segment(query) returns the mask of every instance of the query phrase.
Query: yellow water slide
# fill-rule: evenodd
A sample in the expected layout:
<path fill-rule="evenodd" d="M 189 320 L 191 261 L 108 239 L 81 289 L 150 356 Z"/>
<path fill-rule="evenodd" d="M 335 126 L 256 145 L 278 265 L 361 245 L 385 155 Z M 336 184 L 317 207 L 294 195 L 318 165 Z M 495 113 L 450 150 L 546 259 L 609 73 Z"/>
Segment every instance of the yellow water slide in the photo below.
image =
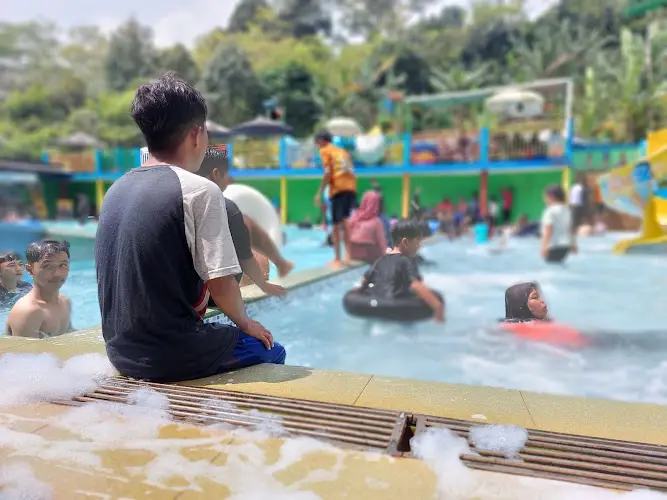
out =
<path fill-rule="evenodd" d="M 612 250 L 616 253 L 630 253 L 636 251 L 667 251 L 667 236 L 660 223 L 667 223 L 667 200 L 656 195 L 658 182 L 667 181 L 667 129 L 658 131 L 650 133 L 647 140 L 647 156 L 628 165 L 619 167 L 600 177 L 598 181 L 604 203 L 612 209 L 638 217 L 642 219 L 641 233 L 638 237 L 620 241 Z"/>

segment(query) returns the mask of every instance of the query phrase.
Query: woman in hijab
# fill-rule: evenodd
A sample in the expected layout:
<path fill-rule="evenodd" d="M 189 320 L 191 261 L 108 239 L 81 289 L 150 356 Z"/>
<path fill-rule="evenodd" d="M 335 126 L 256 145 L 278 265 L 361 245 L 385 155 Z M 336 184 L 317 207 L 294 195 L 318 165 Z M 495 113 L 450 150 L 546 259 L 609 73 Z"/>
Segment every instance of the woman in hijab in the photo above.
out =
<path fill-rule="evenodd" d="M 536 321 L 549 321 L 547 306 L 542 297 L 537 283 L 531 282 L 514 285 L 508 288 L 505 293 L 505 309 L 506 309 L 504 322 L 516 323 Z"/>
<path fill-rule="evenodd" d="M 377 191 L 367 191 L 363 197 L 359 208 L 348 220 L 348 226 L 350 233 L 350 241 L 351 259 L 361 261 L 371 264 L 379 258 L 385 254 L 388 246 L 383 222 L 380 216 L 382 205 L 382 197 Z"/>

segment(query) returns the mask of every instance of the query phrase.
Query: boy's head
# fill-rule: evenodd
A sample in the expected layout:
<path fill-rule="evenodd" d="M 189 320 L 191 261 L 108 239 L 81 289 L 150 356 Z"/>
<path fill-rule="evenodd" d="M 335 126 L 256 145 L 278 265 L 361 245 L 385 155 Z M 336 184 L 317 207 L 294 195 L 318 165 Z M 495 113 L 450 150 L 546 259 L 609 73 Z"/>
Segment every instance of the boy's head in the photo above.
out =
<path fill-rule="evenodd" d="M 180 167 L 196 172 L 201 164 L 208 144 L 208 136 L 205 124 L 207 116 L 207 107 L 204 99 L 196 89 L 172 72 L 169 72 L 156 80 L 140 86 L 137 90 L 131 108 L 132 117 L 144 136 L 149 152 L 158 159 L 169 162 L 178 160 Z"/>
<path fill-rule="evenodd" d="M 19 280 L 23 274 L 24 270 L 24 265 L 18 253 L 14 252 L 2 252 L 0 255 L 0 282 L 5 283 L 13 284 Z"/>
<path fill-rule="evenodd" d="M 391 229 L 391 235 L 394 247 L 400 251 L 403 254 L 409 257 L 414 257 L 420 248 L 423 237 L 423 230 L 420 224 L 416 221 L 403 219 L 396 222 Z"/>
<path fill-rule="evenodd" d="M 564 203 L 565 201 L 565 194 L 562 187 L 559 185 L 555 184 L 546 188 L 544 193 L 544 197 L 545 203 L 549 205 L 553 204 Z"/>
<path fill-rule="evenodd" d="M 31 243 L 26 250 L 26 269 L 33 278 L 34 284 L 48 290 L 55 291 L 59 290 L 63 285 L 68 277 L 69 269 L 70 254 L 69 250 L 70 246 L 67 241 L 43 240 L 43 241 Z"/>
<path fill-rule="evenodd" d="M 215 183 L 223 192 L 230 183 L 229 176 L 229 160 L 226 152 L 216 147 L 209 146 L 206 150 L 204 158 L 200 168 L 197 172 L 201 176 L 205 177 Z"/>
<path fill-rule="evenodd" d="M 315 141 L 316 145 L 320 148 L 324 147 L 332 143 L 333 139 L 331 133 L 325 130 L 321 130 L 323 131 L 318 132 L 315 137 Z"/>

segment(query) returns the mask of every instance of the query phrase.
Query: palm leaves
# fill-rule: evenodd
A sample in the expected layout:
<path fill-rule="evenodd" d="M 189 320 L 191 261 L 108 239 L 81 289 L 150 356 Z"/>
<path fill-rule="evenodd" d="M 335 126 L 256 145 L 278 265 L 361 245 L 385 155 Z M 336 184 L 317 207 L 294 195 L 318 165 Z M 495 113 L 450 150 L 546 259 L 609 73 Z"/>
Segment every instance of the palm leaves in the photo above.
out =
<path fill-rule="evenodd" d="M 582 24 L 573 28 L 572 23 L 565 19 L 555 31 L 551 25 L 540 26 L 535 34 L 535 40 L 530 44 L 525 38 L 515 39 L 515 56 L 527 79 L 531 80 L 581 74 L 581 70 L 606 46 L 613 40 L 609 37 L 603 36 L 599 31 L 586 29 Z"/>

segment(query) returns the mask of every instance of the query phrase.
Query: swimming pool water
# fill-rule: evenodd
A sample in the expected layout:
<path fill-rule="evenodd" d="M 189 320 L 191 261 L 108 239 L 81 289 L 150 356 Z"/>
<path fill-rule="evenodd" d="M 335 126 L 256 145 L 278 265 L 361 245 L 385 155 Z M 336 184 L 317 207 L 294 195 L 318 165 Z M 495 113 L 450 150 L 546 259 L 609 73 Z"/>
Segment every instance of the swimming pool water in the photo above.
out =
<path fill-rule="evenodd" d="M 99 309 L 96 276 L 94 262 L 94 239 L 89 235 L 85 237 L 78 236 L 72 237 L 64 236 L 71 244 L 70 250 L 72 258 L 69 277 L 62 290 L 64 294 L 71 298 L 73 305 L 73 326 L 77 329 L 86 328 L 101 324 Z M 333 259 L 333 254 L 331 248 L 321 246 L 326 239 L 324 231 L 318 229 L 306 230 L 301 230 L 293 226 L 286 226 L 285 230 L 287 243 L 282 250 L 283 255 L 295 264 L 295 271 L 305 270 L 322 266 Z M 5 324 L 9 311 L 0 309 L 0 335 L 4 334 Z M 63 223 L 62 227 L 68 230 L 77 229 L 90 232 L 89 224 L 83 230 L 72 223 Z M 272 267 L 271 274 L 272 278 L 276 275 L 276 271 Z M 26 272 L 24 279 L 31 280 Z M 94 225 L 92 230 L 94 235 Z"/>
<path fill-rule="evenodd" d="M 282 311 L 277 313 L 274 308 L 259 312 L 257 317 L 287 349 L 289 364 L 363 373 L 575 395 L 661 403 L 667 403 L 667 330 L 663 328 L 667 298 L 667 260 L 662 256 L 616 256 L 610 250 L 618 235 L 580 241 L 582 251 L 561 266 L 544 264 L 538 256 L 538 242 L 534 240 L 513 240 L 505 252 L 495 256 L 467 241 L 444 242 L 422 249 L 423 256 L 438 262 L 435 267 L 422 269 L 426 283 L 444 294 L 447 301 L 447 321 L 444 325 L 432 322 L 404 325 L 347 317 L 342 306 L 342 295 L 360 280 L 361 272 L 352 272 L 321 287 L 315 296 L 297 294 L 279 305 Z M 525 341 L 497 330 L 498 319 L 504 316 L 504 290 L 517 282 L 532 280 L 540 282 L 554 320 L 575 326 L 593 337 L 595 345 L 577 350 Z"/>

